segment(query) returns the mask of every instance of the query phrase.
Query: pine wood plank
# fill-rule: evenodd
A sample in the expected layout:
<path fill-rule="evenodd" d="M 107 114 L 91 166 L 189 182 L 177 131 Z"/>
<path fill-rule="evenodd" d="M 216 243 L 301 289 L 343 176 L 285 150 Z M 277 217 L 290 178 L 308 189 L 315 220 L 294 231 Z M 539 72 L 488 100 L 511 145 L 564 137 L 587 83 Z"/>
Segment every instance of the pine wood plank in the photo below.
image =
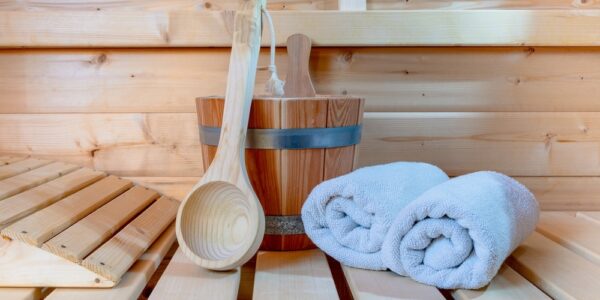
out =
<path fill-rule="evenodd" d="M 305 251 L 277 252 L 259 252 L 257 259 L 253 299 L 259 300 L 264 299 L 339 299 L 337 293 L 331 272 L 324 254 L 318 250 L 309 250 Z"/>
<path fill-rule="evenodd" d="M 86 256 L 103 243 L 124 226 L 131 219 L 144 209 L 154 200 L 160 196 L 154 191 L 138 186 L 134 187 L 109 202 L 45 243 L 42 248 L 76 263 L 80 263 Z"/>
<path fill-rule="evenodd" d="M 600 59 L 598 48 L 532 47 L 507 47 L 469 48 L 465 47 L 393 48 L 378 47 L 374 48 L 313 48 L 311 63 L 311 72 L 316 89 L 323 94 L 337 95 L 342 94 L 359 95 L 367 99 L 367 111 L 418 111 L 531 111 L 535 112 L 554 111 L 590 112 L 600 110 L 600 103 L 596 100 Z M 209 95 L 222 95 L 225 88 L 229 51 L 225 48 L 204 48 L 200 49 L 88 49 L 0 50 L 0 67 L 4 75 L 0 80 L 0 113 L 147 112 L 195 112 L 193 98 Z M 262 91 L 269 75 L 267 70 L 258 71 L 255 91 Z M 288 66 L 284 49 L 278 52 L 277 63 L 279 72 L 284 75 Z M 260 60 L 262 66 L 268 63 L 268 49 L 264 49 Z M 100 146 L 104 135 L 98 134 Z M 91 139 L 79 141 L 85 145 Z M 161 131 L 151 130 L 152 135 Z"/>
<path fill-rule="evenodd" d="M 523 9 L 519 10 L 422 10 L 349 12 L 327 11 L 276 11 L 272 13 L 277 32 L 276 38 L 280 46 L 290 35 L 301 31 L 312 38 L 316 46 L 451 46 L 520 46 L 524 45 L 541 46 L 596 46 L 600 43 L 597 38 L 600 33 L 598 17 L 600 13 L 594 10 L 585 11 Z M 218 12 L 151 12 L 127 11 L 110 13 L 81 11 L 65 13 L 60 11 L 2 11 L 0 17 L 3 21 L 0 31 L 5 33 L 0 41 L 0 47 L 206 47 L 225 47 L 231 45 L 233 14 Z M 269 45 L 268 34 L 264 34 L 263 45 Z M 78 26 L 82 22 L 86 22 L 86 27 Z M 127 35 L 122 31 L 127 27 Z"/>
<path fill-rule="evenodd" d="M 75 300 L 84 299 L 93 300 L 116 299 L 127 299 L 132 300 L 137 299 L 167 253 L 176 240 L 175 233 L 174 224 L 171 224 L 152 245 L 134 264 L 123 276 L 118 285 L 110 289 L 74 289 L 62 288 L 54 290 L 46 299 L 50 300 L 54 300 L 58 299 L 63 300 Z"/>
<path fill-rule="evenodd" d="M 512 255 L 507 261 L 508 265 L 514 269 L 547 294 L 554 299 L 595 299 L 600 291 L 600 267 L 591 263 L 584 258 L 536 232 L 534 232 L 522 245 L 518 247 Z"/>
<path fill-rule="evenodd" d="M 24 160 L 9 164 L 9 165 L 0 166 L 0 180 L 4 179 L 41 167 L 50 163 L 51 161 L 32 158 Z"/>
<path fill-rule="evenodd" d="M 358 114 L 362 114 L 361 107 L 361 103 L 362 99 L 351 99 L 353 100 L 346 99 L 342 100 L 338 99 L 330 99 L 328 104 L 327 119 L 327 128 L 355 125 L 363 118 Z M 326 149 L 325 152 L 324 178 L 325 180 L 337 177 L 348 173 L 352 171 L 355 158 L 354 156 L 355 146 L 349 146 L 345 147 L 341 147 Z"/>
<path fill-rule="evenodd" d="M 240 269 L 224 272 L 216 272 L 201 268 L 189 260 L 182 251 L 178 249 L 160 279 L 149 298 L 151 300 L 155 300 L 170 299 L 174 300 L 197 299 L 233 300 L 237 298 L 240 281 Z"/>
<path fill-rule="evenodd" d="M 342 265 L 342 269 L 348 283 L 354 299 L 358 300 L 381 299 L 379 300 L 390 299 L 413 299 L 430 300 L 434 299 L 438 300 L 445 299 L 437 288 L 418 283 L 407 277 L 399 276 L 391 272 L 372 271 L 348 267 Z"/>
<path fill-rule="evenodd" d="M 0 165 L 5 165 L 22 160 L 26 159 L 26 157 L 17 157 L 5 156 L 1 156 L 0 159 Z"/>
<path fill-rule="evenodd" d="M 281 215 L 298 215 L 301 210 L 302 205 L 310 192 L 317 184 L 323 181 L 324 157 L 325 153 L 324 149 L 304 149 L 300 151 L 296 150 L 281 150 L 281 179 L 282 183 L 281 200 Z M 303 100 L 285 101 L 281 103 L 281 128 L 327 128 L 327 119 L 328 99 L 316 99 L 314 100 Z"/>
<path fill-rule="evenodd" d="M 490 283 L 488 286 L 478 290 L 456 290 L 452 292 L 453 299 L 462 300 L 474 299 L 481 300 L 492 300 L 515 299 L 551 299 L 523 277 L 507 265 L 503 265 L 496 276 Z"/>
<path fill-rule="evenodd" d="M 590 261 L 600 265 L 600 235 L 598 234 L 600 230 L 600 226 L 585 219 L 575 217 L 574 213 L 552 212 L 542 212 L 537 228 L 537 231 L 557 243 L 562 245 Z"/>
<path fill-rule="evenodd" d="M 0 200 L 14 195 L 59 177 L 67 174 L 79 168 L 76 165 L 59 162 L 55 162 L 39 168 L 0 181 Z"/>
<path fill-rule="evenodd" d="M 44 208 L 62 199 L 99 180 L 106 175 L 102 172 L 85 169 L 80 169 L 22 193 L 11 197 L 0 202 L 0 229 L 36 211 Z"/>
<path fill-rule="evenodd" d="M 43 299 L 42 294 L 42 288 L 0 288 L 0 298 L 10 300 L 39 300 Z"/>
<path fill-rule="evenodd" d="M 83 266 L 114 281 L 118 281 L 122 276 L 148 248 L 156 239 L 173 221 L 175 217 L 179 203 L 178 201 L 165 197 L 161 197 L 108 241 L 101 246 L 86 258 L 83 262 Z"/>
<path fill-rule="evenodd" d="M 60 201 L 57 202 L 13 224 L 2 230 L 2 235 L 9 238 L 19 240 L 40 247 L 45 242 L 108 202 L 131 187 L 133 183 L 113 176 L 109 176 L 101 180 Z"/>
<path fill-rule="evenodd" d="M 158 192 L 162 195 L 167 196 L 174 199 L 181 200 L 187 195 L 195 183 L 197 183 L 200 177 L 123 177 L 124 179 L 129 180 L 139 185 L 149 188 Z"/>
<path fill-rule="evenodd" d="M 577 211 L 576 216 L 582 218 L 600 225 L 600 212 L 586 211 L 585 212 L 581 211 L 583 212 L 578 212 Z"/>

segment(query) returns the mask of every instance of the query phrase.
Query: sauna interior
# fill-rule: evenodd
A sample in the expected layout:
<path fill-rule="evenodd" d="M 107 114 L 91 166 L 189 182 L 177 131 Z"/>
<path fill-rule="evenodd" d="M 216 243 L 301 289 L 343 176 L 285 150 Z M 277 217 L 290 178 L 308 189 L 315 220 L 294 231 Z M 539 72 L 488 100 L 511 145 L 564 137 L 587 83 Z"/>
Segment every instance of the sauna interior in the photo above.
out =
<path fill-rule="evenodd" d="M 600 287 L 600 2 L 593 0 L 267 0 L 276 31 L 278 74 L 286 75 L 288 59 L 285 46 L 287 37 L 297 32 L 311 37 L 310 76 L 319 95 L 353 95 L 365 99 L 361 140 L 354 168 L 398 161 L 420 161 L 435 164 L 452 177 L 487 169 L 514 177 L 533 192 L 542 211 L 535 231 L 512 253 L 487 288 L 446 290 L 422 284 L 392 273 L 362 270 L 341 265 L 318 249 L 299 251 L 262 251 L 241 267 L 229 272 L 214 272 L 198 268 L 178 249 L 174 226 L 168 227 L 128 270 L 124 270 L 119 283 L 114 288 L 0 287 L 0 299 L 474 299 L 599 299 Z M 0 163 L 7 166 L 27 159 L 58 161 L 100 171 L 153 190 L 170 199 L 182 200 L 208 167 L 199 138 L 196 98 L 225 94 L 237 0 L 44 0 L 38 1 L 0 0 Z M 254 93 L 262 92 L 269 77 L 269 46 L 271 39 L 265 24 Z M 314 153 L 322 163 L 325 151 Z"/>

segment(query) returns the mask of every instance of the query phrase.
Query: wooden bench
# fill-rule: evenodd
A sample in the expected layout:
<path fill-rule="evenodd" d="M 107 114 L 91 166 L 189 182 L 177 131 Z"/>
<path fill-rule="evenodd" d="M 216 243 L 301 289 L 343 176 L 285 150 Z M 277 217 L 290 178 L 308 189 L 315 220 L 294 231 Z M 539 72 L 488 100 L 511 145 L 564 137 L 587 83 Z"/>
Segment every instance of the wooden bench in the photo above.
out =
<path fill-rule="evenodd" d="M 600 212 L 543 212 L 537 230 L 512 254 L 488 287 L 478 290 L 440 290 L 388 272 L 369 271 L 342 266 L 319 250 L 288 252 L 259 252 L 254 259 L 241 268 L 230 272 L 214 272 L 202 269 L 190 262 L 176 246 L 173 223 L 165 230 L 123 276 L 116 287 L 103 289 L 49 288 L 0 288 L 0 299 L 214 299 L 446 299 L 595 299 L 600 293 Z M 63 172 L 75 172 L 76 168 L 71 165 L 35 159 L 0 156 L 0 199 L 7 199 L 34 187 L 44 185 L 61 176 Z"/>

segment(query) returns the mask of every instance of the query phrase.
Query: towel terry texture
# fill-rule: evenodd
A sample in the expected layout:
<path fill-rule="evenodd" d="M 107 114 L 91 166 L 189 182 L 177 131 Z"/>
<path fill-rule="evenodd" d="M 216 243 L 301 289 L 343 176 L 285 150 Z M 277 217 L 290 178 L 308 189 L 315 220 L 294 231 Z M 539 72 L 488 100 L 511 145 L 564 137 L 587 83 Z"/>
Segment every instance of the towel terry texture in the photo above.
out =
<path fill-rule="evenodd" d="M 387 234 L 381 250 L 384 265 L 400 275 L 409 276 L 416 281 L 446 289 L 462 288 L 473 289 L 482 287 L 489 283 L 496 274 L 503 262 L 518 245 L 534 230 L 539 217 L 539 206 L 531 192 L 521 184 L 508 176 L 493 172 L 477 172 L 449 180 L 427 191 L 405 207 L 395 218 Z"/>
<path fill-rule="evenodd" d="M 346 175 L 323 182 L 312 190 L 302 209 L 302 218 L 306 233 L 315 244 L 325 252 L 345 265 L 360 268 L 376 270 L 383 270 L 387 268 L 383 263 L 381 257 L 381 245 L 392 222 L 400 210 L 417 197 L 430 188 L 448 180 L 447 175 L 440 169 L 430 164 L 410 162 L 398 162 L 389 164 L 362 168 Z"/>

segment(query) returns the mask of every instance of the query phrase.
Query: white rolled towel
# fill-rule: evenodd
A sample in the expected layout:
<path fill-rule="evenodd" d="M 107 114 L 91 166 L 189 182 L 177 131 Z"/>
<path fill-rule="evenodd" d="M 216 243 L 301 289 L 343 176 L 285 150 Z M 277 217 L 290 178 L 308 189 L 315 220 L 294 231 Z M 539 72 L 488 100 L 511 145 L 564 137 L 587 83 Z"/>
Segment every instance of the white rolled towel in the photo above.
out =
<path fill-rule="evenodd" d="M 306 233 L 315 244 L 325 252 L 345 265 L 360 268 L 376 270 L 386 270 L 382 262 L 380 250 L 388 229 L 397 213 L 411 201 L 430 188 L 448 180 L 447 175 L 440 169 L 430 164 L 410 162 L 398 162 L 389 164 L 362 168 L 346 175 L 323 182 L 312 190 L 302 209 L 302 218 Z"/>
<path fill-rule="evenodd" d="M 401 275 L 407 275 L 417 281 L 445 289 L 465 288 L 474 289 L 487 285 L 496 274 L 504 261 L 517 246 L 535 229 L 539 216 L 539 207 L 535 198 L 527 188 L 512 178 L 495 172 L 477 172 L 452 179 L 429 190 L 405 207 L 396 217 L 387 235 L 382 247 L 382 256 L 385 265 L 393 271 Z"/>

